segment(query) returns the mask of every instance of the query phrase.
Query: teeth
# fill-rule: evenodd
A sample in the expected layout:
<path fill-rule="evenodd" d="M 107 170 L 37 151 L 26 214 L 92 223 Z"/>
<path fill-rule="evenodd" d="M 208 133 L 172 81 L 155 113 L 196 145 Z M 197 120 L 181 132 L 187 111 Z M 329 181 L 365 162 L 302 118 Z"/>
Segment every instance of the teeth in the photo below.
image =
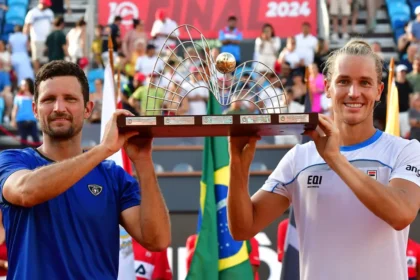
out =
<path fill-rule="evenodd" d="M 358 108 L 362 107 L 362 104 L 345 104 L 345 106 L 354 108 Z"/>

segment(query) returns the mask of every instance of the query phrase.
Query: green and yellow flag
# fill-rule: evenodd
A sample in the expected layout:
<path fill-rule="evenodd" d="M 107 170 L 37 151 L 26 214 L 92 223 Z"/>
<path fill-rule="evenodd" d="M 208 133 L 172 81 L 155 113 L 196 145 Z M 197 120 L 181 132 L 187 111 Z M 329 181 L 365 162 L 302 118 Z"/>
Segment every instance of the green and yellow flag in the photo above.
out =
<path fill-rule="evenodd" d="M 227 137 L 206 137 L 204 146 L 203 167 L 203 172 L 201 180 L 200 201 L 200 209 L 198 225 L 198 236 L 196 246 L 189 271 L 186 279 L 191 280 L 234 280 L 232 279 L 250 280 L 254 279 L 251 265 L 249 261 L 249 247 L 246 242 L 233 240 L 228 228 L 226 206 L 228 187 L 230 177 L 229 168 L 229 158 Z M 207 111 L 209 115 L 222 115 L 221 107 L 211 92 Z"/>

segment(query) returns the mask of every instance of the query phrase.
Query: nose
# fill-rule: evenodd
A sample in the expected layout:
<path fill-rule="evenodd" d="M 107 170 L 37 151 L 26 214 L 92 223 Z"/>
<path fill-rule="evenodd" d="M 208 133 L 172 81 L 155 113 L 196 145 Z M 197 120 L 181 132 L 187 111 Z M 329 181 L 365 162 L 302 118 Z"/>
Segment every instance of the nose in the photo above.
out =
<path fill-rule="evenodd" d="M 360 90 L 357 84 L 352 84 L 349 89 L 349 94 L 347 94 L 351 97 L 349 98 L 356 99 L 362 94 L 360 94 Z"/>
<path fill-rule="evenodd" d="M 57 112 L 65 112 L 66 108 L 65 110 L 65 104 L 64 100 L 58 99 L 57 99 L 54 105 L 54 111 Z"/>

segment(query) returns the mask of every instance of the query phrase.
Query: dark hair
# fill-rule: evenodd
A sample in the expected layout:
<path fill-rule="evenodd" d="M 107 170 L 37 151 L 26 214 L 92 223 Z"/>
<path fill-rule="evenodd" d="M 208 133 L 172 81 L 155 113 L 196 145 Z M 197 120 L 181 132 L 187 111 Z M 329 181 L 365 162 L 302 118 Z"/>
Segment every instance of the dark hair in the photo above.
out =
<path fill-rule="evenodd" d="M 21 25 L 17 25 L 19 24 L 15 25 L 14 30 L 14 32 L 22 32 L 23 30 L 23 26 Z"/>
<path fill-rule="evenodd" d="M 34 81 L 30 78 L 25 78 L 24 80 L 28 87 L 29 92 L 33 95 L 34 95 Z"/>
<path fill-rule="evenodd" d="M 122 21 L 122 17 L 118 15 L 114 18 L 114 22 L 121 21 Z"/>
<path fill-rule="evenodd" d="M 77 21 L 76 22 L 76 27 L 81 27 L 86 25 L 86 23 L 83 17 L 81 18 Z"/>
<path fill-rule="evenodd" d="M 237 21 L 237 17 L 234 15 L 232 15 L 228 17 L 228 21 L 235 20 L 233 21 Z"/>
<path fill-rule="evenodd" d="M 63 23 L 64 25 L 64 18 L 62 16 L 58 16 L 54 19 L 54 23 L 53 23 L 55 27 L 58 27 L 62 25 Z"/>
<path fill-rule="evenodd" d="M 271 28 L 272 33 L 272 37 L 275 37 L 275 33 L 274 28 L 270 23 L 265 23 L 262 28 L 262 31 L 263 33 L 264 29 L 268 27 Z"/>
<path fill-rule="evenodd" d="M 85 74 L 81 68 L 77 64 L 61 60 L 54 60 L 42 66 L 36 75 L 35 82 L 34 101 L 36 102 L 38 101 L 39 91 L 38 93 L 40 83 L 54 77 L 72 76 L 77 78 L 81 86 L 84 102 L 86 105 L 89 100 L 89 85 Z"/>

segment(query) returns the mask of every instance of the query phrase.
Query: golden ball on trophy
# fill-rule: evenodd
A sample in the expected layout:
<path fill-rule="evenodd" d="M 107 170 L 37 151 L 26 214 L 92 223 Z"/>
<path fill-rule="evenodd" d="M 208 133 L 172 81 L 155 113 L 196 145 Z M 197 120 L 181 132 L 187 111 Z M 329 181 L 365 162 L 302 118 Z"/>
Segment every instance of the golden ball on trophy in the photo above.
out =
<path fill-rule="evenodd" d="M 219 72 L 223 74 L 230 73 L 234 71 L 236 66 L 236 62 L 235 58 L 231 53 L 223 52 L 218 55 L 216 59 L 216 68 Z"/>

